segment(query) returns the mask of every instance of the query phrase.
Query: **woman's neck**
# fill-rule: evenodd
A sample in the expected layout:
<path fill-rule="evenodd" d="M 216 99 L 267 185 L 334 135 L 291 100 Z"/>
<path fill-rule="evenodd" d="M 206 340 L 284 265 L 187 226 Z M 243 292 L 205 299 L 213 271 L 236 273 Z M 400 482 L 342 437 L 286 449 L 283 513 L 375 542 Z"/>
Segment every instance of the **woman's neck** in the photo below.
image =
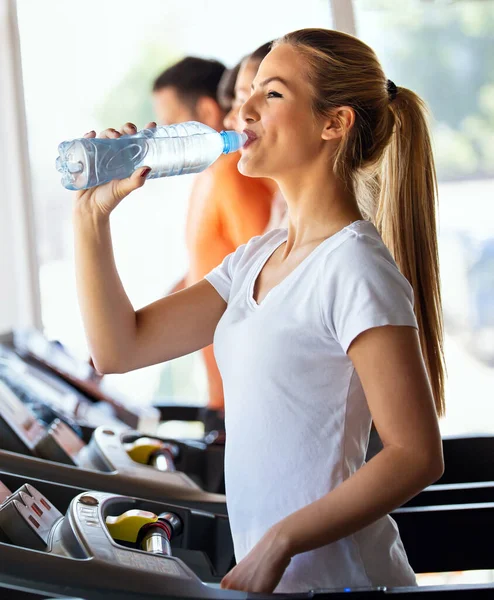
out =
<path fill-rule="evenodd" d="M 354 221 L 363 219 L 353 190 L 335 177 L 332 173 L 329 175 L 325 173 L 319 177 L 314 174 L 298 180 L 294 177 L 289 180 L 278 181 L 280 189 L 288 205 L 288 236 L 284 254 L 288 254 L 292 250 L 309 243 L 329 237 L 349 224 Z"/>

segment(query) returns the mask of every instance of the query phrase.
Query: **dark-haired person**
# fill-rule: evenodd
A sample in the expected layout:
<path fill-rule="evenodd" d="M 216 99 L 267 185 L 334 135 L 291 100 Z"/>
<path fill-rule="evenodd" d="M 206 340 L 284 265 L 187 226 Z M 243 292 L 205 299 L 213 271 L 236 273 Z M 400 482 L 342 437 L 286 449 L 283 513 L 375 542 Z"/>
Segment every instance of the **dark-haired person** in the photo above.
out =
<path fill-rule="evenodd" d="M 224 111 L 217 101 L 217 93 L 219 84 L 227 68 L 220 61 L 191 56 L 187 56 L 166 69 L 155 79 L 152 90 L 154 108 L 159 124 L 166 125 L 196 119 L 216 129 L 222 122 Z"/>
<path fill-rule="evenodd" d="M 360 40 L 340 32 L 321 29 L 305 29 L 282 36 L 262 62 L 253 83 L 252 93 L 239 111 L 249 140 L 242 150 L 238 168 L 245 176 L 274 178 L 288 204 L 288 229 L 276 229 L 241 246 L 195 286 L 135 311 L 126 296 L 113 261 L 108 214 L 128 193 L 144 184 L 147 169 L 139 168 L 131 177 L 75 194 L 76 269 L 81 310 L 93 358 L 100 372 L 127 371 L 183 355 L 214 342 L 224 384 L 227 440 L 225 459 L 226 496 L 237 564 L 224 578 L 221 587 L 257 592 L 304 592 L 319 588 L 417 585 L 395 524 L 389 513 L 441 477 L 444 468 L 438 418 L 444 411 L 444 375 L 441 302 L 436 227 L 435 169 L 423 102 L 415 93 L 388 80 L 373 50 Z M 372 420 L 383 442 L 383 450 L 366 463 L 365 457 Z"/>
<path fill-rule="evenodd" d="M 240 174 L 237 168 L 239 153 L 223 156 L 204 172 L 197 175 L 189 199 L 186 224 L 186 240 L 189 263 L 188 273 L 173 287 L 170 293 L 179 291 L 198 282 L 230 253 L 256 235 L 263 233 L 270 218 L 272 195 L 265 182 L 250 179 Z M 194 120 L 205 124 L 218 131 L 222 129 L 228 103 L 227 98 L 222 98 L 226 105 L 222 106 L 218 100 L 219 93 L 230 94 L 234 75 L 229 73 L 220 61 L 189 56 L 169 67 L 155 80 L 153 88 L 153 102 L 159 122 L 164 125 Z M 208 381 L 208 408 L 223 411 L 224 403 L 223 383 L 215 360 L 213 345 L 202 350 Z M 247 195 L 243 193 L 246 185 L 251 192 Z M 224 88 L 230 85 L 230 91 Z"/>

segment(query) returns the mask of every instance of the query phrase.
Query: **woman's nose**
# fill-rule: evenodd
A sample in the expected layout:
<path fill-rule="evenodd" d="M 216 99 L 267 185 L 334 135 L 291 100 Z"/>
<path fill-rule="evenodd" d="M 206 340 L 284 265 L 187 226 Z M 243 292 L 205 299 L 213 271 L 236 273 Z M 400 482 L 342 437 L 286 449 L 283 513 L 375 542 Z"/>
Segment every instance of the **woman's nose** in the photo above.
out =
<path fill-rule="evenodd" d="M 251 96 L 241 107 L 239 113 L 239 118 L 243 121 L 247 123 L 252 122 L 258 120 L 258 115 L 255 109 L 254 96 Z"/>

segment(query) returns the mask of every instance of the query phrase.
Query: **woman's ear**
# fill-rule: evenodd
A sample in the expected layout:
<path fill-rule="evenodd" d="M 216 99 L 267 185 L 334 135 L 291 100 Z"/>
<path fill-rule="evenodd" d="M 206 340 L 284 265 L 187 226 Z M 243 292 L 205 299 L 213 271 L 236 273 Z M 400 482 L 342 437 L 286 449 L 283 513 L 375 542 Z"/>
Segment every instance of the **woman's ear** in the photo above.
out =
<path fill-rule="evenodd" d="M 323 130 L 321 136 L 323 140 L 341 139 L 353 126 L 355 122 L 355 112 L 353 108 L 347 106 L 343 106 L 334 110 L 331 116 L 326 119 L 323 124 Z"/>

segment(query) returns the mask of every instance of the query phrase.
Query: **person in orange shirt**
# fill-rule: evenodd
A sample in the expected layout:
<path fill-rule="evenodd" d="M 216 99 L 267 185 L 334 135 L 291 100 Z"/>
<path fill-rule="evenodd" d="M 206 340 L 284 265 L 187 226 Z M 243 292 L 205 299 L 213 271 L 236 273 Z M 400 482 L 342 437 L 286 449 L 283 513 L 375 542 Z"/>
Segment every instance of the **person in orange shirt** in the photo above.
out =
<path fill-rule="evenodd" d="M 188 273 L 171 289 L 172 293 L 196 283 L 222 262 L 225 257 L 253 237 L 263 233 L 270 219 L 273 188 L 267 180 L 247 178 L 239 173 L 236 166 L 240 156 L 236 154 L 223 156 L 205 171 L 197 175 L 190 195 L 186 223 L 186 242 L 189 260 Z M 226 112 L 217 99 L 218 87 L 225 72 L 225 67 L 217 61 L 193 57 L 186 57 L 162 73 L 156 80 L 153 87 L 153 103 L 159 122 L 164 125 L 192 120 L 200 121 L 218 131 L 224 128 L 223 122 Z M 208 385 L 208 408 L 221 411 L 224 405 L 222 380 L 215 361 L 213 347 L 209 346 L 202 351 L 207 373 Z"/>

